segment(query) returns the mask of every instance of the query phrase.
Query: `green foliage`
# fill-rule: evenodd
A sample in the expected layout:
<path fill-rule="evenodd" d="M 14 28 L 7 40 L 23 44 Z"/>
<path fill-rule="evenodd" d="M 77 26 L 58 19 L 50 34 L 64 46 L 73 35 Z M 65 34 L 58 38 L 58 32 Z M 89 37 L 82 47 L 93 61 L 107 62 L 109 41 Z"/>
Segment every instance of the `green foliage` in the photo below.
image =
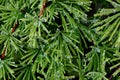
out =
<path fill-rule="evenodd" d="M 71 79 L 84 80 L 119 80 L 120 68 L 120 55 L 119 57 L 120 51 L 120 1 L 118 0 L 115 1 L 111 0 L 107 0 L 107 5 L 108 6 L 104 5 L 97 10 L 97 11 L 91 19 L 87 16 L 93 11 L 91 4 L 97 5 L 97 1 L 93 0 L 94 1 L 86 0 L 0 0 L 0 55 L 1 53 L 0 60 L 0 80 L 45 80 L 67 80 Z M 106 4 L 104 0 L 103 4 Z M 100 2 L 102 3 L 101 1 L 97 0 Z M 102 8 L 104 9 L 99 9 Z"/>
<path fill-rule="evenodd" d="M 118 76 L 119 71 L 120 73 L 119 68 L 120 65 L 119 61 L 120 47 L 120 22 L 119 18 L 120 20 L 119 16 L 120 18 L 120 1 L 118 0 L 114 1 L 110 0 L 106 0 L 114 7 L 106 9 L 101 9 L 98 13 L 94 15 L 97 19 L 99 15 L 101 17 L 100 20 L 99 20 L 95 23 L 93 24 L 92 28 L 95 32 L 96 34 L 100 36 L 97 41 L 98 45 L 106 45 L 106 48 L 108 52 L 105 53 L 107 54 L 106 57 L 110 59 L 109 61 L 111 62 L 110 66 L 111 64 L 110 71 L 111 69 L 115 70 L 113 71 L 111 76 Z M 106 18 L 101 18 L 104 17 Z M 111 55 L 112 57 L 109 56 Z"/>

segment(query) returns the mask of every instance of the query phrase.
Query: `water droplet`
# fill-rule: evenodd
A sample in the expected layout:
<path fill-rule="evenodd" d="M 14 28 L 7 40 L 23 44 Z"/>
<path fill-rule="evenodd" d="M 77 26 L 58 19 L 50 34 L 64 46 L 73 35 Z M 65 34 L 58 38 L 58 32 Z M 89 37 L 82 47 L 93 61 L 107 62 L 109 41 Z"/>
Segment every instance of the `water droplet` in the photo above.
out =
<path fill-rule="evenodd" d="M 100 12 L 101 13 L 106 11 L 104 10 L 103 8 Z"/>
<path fill-rule="evenodd" d="M 84 5 L 84 2 L 78 2 L 78 5 Z"/>
<path fill-rule="evenodd" d="M 114 8 L 113 12 L 115 13 L 116 11 Z"/>
<path fill-rule="evenodd" d="M 47 17 L 46 19 L 45 17 L 40 20 L 43 22 L 47 22 Z"/>

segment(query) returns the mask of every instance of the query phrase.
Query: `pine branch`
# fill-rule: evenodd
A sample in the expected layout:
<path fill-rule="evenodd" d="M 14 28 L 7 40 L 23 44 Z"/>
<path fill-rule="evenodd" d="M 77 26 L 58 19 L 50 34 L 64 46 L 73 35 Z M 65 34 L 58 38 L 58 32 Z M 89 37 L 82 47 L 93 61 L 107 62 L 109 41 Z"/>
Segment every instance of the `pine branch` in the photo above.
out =
<path fill-rule="evenodd" d="M 41 17 L 46 7 L 47 0 L 45 0 L 42 5 L 42 9 L 41 7 L 38 17 Z"/>

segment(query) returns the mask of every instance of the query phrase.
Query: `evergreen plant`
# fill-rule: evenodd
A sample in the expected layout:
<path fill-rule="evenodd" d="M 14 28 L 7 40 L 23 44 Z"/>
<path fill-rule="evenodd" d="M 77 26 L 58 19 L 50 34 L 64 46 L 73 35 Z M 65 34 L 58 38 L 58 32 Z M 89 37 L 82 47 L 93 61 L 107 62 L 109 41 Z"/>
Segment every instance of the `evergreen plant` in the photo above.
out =
<path fill-rule="evenodd" d="M 120 0 L 102 0 L 104 1 L 98 0 L 0 0 L 0 80 L 120 80 Z"/>

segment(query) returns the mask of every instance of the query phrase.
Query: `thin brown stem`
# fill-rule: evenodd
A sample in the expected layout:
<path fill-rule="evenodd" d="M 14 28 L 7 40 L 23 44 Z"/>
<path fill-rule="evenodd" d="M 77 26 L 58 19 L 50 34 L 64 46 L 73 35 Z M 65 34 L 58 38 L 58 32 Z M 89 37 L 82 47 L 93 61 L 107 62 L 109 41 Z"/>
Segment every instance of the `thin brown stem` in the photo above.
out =
<path fill-rule="evenodd" d="M 13 26 L 12 31 L 12 33 L 15 32 L 15 31 L 19 25 L 19 24 L 18 20 L 17 23 Z"/>
<path fill-rule="evenodd" d="M 38 17 L 41 17 L 46 7 L 46 4 L 47 0 L 45 0 L 42 5 L 42 9 L 41 7 Z"/>
<path fill-rule="evenodd" d="M 4 60 L 6 52 L 6 47 L 0 56 L 1 59 Z"/>

